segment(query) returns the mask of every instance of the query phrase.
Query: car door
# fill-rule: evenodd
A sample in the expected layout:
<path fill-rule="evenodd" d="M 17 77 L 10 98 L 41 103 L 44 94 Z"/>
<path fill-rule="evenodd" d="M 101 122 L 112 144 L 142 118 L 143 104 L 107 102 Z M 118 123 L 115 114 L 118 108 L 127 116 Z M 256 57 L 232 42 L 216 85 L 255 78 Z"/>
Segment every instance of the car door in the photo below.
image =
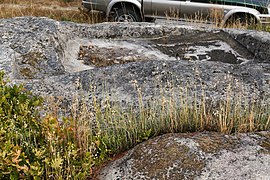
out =
<path fill-rule="evenodd" d="M 183 18 L 193 20 L 203 20 L 201 21 L 209 20 L 213 21 L 213 19 L 223 15 L 223 5 L 224 1 L 220 0 L 186 0 L 185 2 L 181 3 L 181 18 Z"/>
<path fill-rule="evenodd" d="M 179 18 L 180 14 L 180 3 L 186 0 L 151 0 L 151 12 L 147 12 L 152 14 L 150 15 L 152 16 L 157 17 L 174 18 Z"/>

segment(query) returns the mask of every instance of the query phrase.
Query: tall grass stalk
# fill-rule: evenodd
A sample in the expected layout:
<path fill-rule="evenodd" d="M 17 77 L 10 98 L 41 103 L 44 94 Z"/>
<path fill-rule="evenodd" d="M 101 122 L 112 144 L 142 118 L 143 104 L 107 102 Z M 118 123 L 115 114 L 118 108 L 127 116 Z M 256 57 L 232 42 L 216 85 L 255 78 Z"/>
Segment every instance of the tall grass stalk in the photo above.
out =
<path fill-rule="evenodd" d="M 194 94 L 190 99 L 190 90 L 188 87 L 182 88 L 177 96 L 172 86 L 168 86 L 172 89 L 170 96 L 162 96 L 158 99 L 154 99 L 147 103 L 143 102 L 143 95 L 139 87 L 135 84 L 138 94 L 138 108 L 131 107 L 127 109 L 118 104 L 112 103 L 108 98 L 105 104 L 105 107 L 95 99 L 94 101 L 95 113 L 95 120 L 90 123 L 93 128 L 93 124 L 97 124 L 96 129 L 93 129 L 91 136 L 97 136 L 99 142 L 104 148 L 99 150 L 105 150 L 107 155 L 118 153 L 128 149 L 138 143 L 156 135 L 167 133 L 192 132 L 208 130 L 209 131 L 216 131 L 229 134 L 235 132 L 245 132 L 265 130 L 269 130 L 270 106 L 246 99 L 240 95 L 232 96 L 230 85 L 225 99 L 218 102 L 218 106 L 211 108 L 210 102 L 206 100 L 206 95 L 202 95 Z M 165 90 L 161 89 L 161 95 Z"/>

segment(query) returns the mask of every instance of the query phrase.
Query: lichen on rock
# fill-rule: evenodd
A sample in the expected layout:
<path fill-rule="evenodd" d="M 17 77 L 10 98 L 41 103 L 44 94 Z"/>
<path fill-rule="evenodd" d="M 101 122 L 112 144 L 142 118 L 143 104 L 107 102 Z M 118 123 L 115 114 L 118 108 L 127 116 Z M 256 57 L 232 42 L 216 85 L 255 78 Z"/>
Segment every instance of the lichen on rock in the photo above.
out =
<path fill-rule="evenodd" d="M 265 140 L 267 139 L 253 133 L 232 135 L 223 135 L 219 133 L 209 132 L 205 132 L 201 133 L 171 134 L 163 135 L 149 140 L 138 145 L 127 153 L 125 156 L 107 165 L 99 174 L 99 179 L 107 180 L 124 179 L 209 179 L 252 179 L 261 178 L 263 179 L 269 176 L 269 170 L 270 166 L 268 162 L 270 159 L 270 149 L 264 147 Z M 258 133 L 263 134 L 264 132 Z"/>

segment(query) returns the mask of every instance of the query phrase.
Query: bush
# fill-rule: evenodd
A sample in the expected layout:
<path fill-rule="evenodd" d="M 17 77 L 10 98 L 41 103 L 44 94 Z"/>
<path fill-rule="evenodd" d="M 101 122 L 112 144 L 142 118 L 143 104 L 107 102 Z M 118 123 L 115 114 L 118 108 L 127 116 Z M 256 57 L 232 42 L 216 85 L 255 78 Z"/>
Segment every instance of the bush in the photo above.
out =
<path fill-rule="evenodd" d="M 4 80 L 4 74 L 2 71 L 0 74 L 0 92 L 1 96 L 0 101 L 0 141 L 1 145 L 0 150 L 0 178 L 7 178 L 8 176 L 12 179 L 18 179 L 22 175 L 29 174 L 30 168 L 32 164 L 42 163 L 40 158 L 34 154 L 34 150 L 42 144 L 44 144 L 44 136 L 41 131 L 42 127 L 41 123 L 37 119 L 39 118 L 38 115 L 37 107 L 41 105 L 42 99 L 31 95 L 30 93 L 24 90 L 23 86 L 19 85 L 7 86 Z"/>
<path fill-rule="evenodd" d="M 46 179 L 50 178 L 57 179 L 64 179 L 68 178 L 77 179 L 82 179 L 91 174 L 90 173 L 91 167 L 93 164 L 91 153 L 85 150 L 83 152 L 76 143 L 77 141 L 75 121 L 68 119 L 64 119 L 61 126 L 57 119 L 51 116 L 41 119 L 38 111 L 42 106 L 42 98 L 34 96 L 28 91 L 25 90 L 22 85 L 15 85 L 9 86 L 4 79 L 4 73 L 0 72 L 0 150 L 0 179 L 18 179 L 22 178 L 33 179 Z"/>

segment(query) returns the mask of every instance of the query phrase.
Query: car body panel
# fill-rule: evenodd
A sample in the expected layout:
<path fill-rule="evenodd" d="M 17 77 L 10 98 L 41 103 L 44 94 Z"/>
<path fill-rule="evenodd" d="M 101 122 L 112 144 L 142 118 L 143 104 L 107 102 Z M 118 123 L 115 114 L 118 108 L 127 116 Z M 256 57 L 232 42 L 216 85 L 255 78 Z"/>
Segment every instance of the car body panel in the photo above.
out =
<path fill-rule="evenodd" d="M 152 14 L 152 8 L 153 10 L 152 4 L 152 0 L 143 0 L 143 14 Z"/>
<path fill-rule="evenodd" d="M 181 1 L 179 0 L 152 0 L 152 7 L 151 14 L 149 15 L 160 16 L 171 16 L 175 14 L 179 14 L 180 12 L 180 5 Z M 147 15 L 146 12 L 145 15 Z"/>
<path fill-rule="evenodd" d="M 93 10 L 106 12 L 107 8 L 107 2 L 109 1 L 105 0 L 104 1 L 102 0 L 83 0 L 82 3 L 85 8 L 89 10 Z"/>

